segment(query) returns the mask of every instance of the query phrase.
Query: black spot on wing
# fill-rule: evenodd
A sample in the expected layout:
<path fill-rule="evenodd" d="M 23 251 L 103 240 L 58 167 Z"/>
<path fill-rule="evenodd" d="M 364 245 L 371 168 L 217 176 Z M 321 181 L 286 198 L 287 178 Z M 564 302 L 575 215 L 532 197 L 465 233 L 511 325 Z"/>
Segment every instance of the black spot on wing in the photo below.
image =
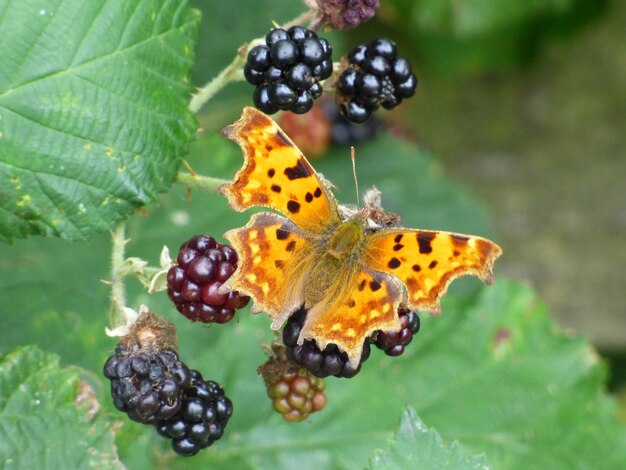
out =
<path fill-rule="evenodd" d="M 290 213 L 298 213 L 300 209 L 300 205 L 297 201 L 289 200 L 287 204 L 287 208 Z"/>
<path fill-rule="evenodd" d="M 267 173 L 270 178 L 272 178 L 275 174 L 275 170 L 272 168 L 270 168 Z"/>
<path fill-rule="evenodd" d="M 354 299 L 350 299 L 347 305 L 348 305 L 349 308 L 353 308 L 356 304 L 355 300 Z"/>
<path fill-rule="evenodd" d="M 401 239 L 402 241 L 403 235 L 404 234 L 398 234 L 394 239 L 394 241 L 396 244 L 400 243 Z"/>
<path fill-rule="evenodd" d="M 322 192 L 320 188 L 321 187 L 317 187 L 313 194 L 315 196 L 313 197 L 319 198 L 322 194 Z"/>
<path fill-rule="evenodd" d="M 311 176 L 311 173 L 307 167 L 303 158 L 299 158 L 297 164 L 293 167 L 289 167 L 284 170 L 284 174 L 286 175 L 289 180 L 294 180 L 299 178 L 303 178 Z"/>
<path fill-rule="evenodd" d="M 405 246 L 401 244 L 397 244 L 395 245 L 394 245 L 393 249 L 394 251 L 398 251 L 402 249 Z"/>
<path fill-rule="evenodd" d="M 419 252 L 422 254 L 428 254 L 432 252 L 431 242 L 436 236 L 436 234 L 426 233 L 417 233 L 417 240 L 419 248 Z"/>
<path fill-rule="evenodd" d="M 369 284 L 371 290 L 374 292 L 378 290 L 382 287 L 380 283 L 378 281 L 374 280 L 371 280 Z"/>
<path fill-rule="evenodd" d="M 438 263 L 437 261 L 433 260 L 429 265 L 429 269 L 432 269 L 436 267 Z"/>
<path fill-rule="evenodd" d="M 288 238 L 289 236 L 289 232 L 281 229 L 279 228 L 280 229 L 276 229 L 276 238 L 279 240 L 283 240 Z"/>
<path fill-rule="evenodd" d="M 309 192 L 307 192 L 305 196 L 305 201 L 309 203 L 313 201 L 313 195 Z"/>
<path fill-rule="evenodd" d="M 392 257 L 388 263 L 388 267 L 391 269 L 395 269 L 397 268 L 401 265 L 401 261 L 397 258 L 394 257 L 393 259 Z"/>
<path fill-rule="evenodd" d="M 412 266 L 412 270 L 416 272 L 420 272 L 421 271 L 421 267 L 417 264 L 416 264 Z"/>
<path fill-rule="evenodd" d="M 358 290 L 361 291 L 363 290 L 366 284 L 366 280 L 362 280 L 359 284 L 358 286 Z"/>
<path fill-rule="evenodd" d="M 275 260 L 274 262 L 275 266 L 279 269 L 283 269 L 285 264 L 286 263 L 282 260 Z"/>
<path fill-rule="evenodd" d="M 281 191 L 281 187 L 278 185 L 272 185 L 271 188 L 272 191 L 278 193 L 282 192 Z"/>
<path fill-rule="evenodd" d="M 285 249 L 289 252 L 293 251 L 295 248 L 296 244 L 295 240 L 291 240 L 287 245 Z"/>

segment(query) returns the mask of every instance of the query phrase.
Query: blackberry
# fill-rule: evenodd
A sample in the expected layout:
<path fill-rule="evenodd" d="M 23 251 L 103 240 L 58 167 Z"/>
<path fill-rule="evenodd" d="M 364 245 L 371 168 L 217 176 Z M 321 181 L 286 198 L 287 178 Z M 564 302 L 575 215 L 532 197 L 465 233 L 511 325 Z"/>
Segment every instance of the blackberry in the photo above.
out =
<path fill-rule="evenodd" d="M 332 143 L 344 146 L 350 144 L 366 141 L 374 137 L 382 128 L 382 121 L 375 116 L 373 116 L 364 123 L 358 124 L 349 121 L 341 114 L 333 101 L 329 99 L 320 100 L 322 109 L 330 122 L 330 138 Z"/>
<path fill-rule="evenodd" d="M 172 449 L 181 456 L 190 456 L 194 455 L 204 448 L 208 447 L 221 438 L 233 411 L 233 405 L 229 398 L 225 396 L 223 388 L 214 381 L 204 380 L 200 372 L 191 370 L 191 385 L 182 391 L 180 410 L 168 419 L 160 420 L 156 426 L 157 432 L 164 437 L 172 440 Z"/>
<path fill-rule="evenodd" d="M 359 45 L 352 49 L 345 60 L 346 68 L 339 76 L 336 89 L 337 95 L 337 105 L 345 118 L 352 122 L 363 123 L 370 117 L 371 113 L 381 106 L 386 109 L 392 109 L 401 103 L 403 99 L 413 96 L 417 86 L 417 77 L 412 73 L 410 64 L 406 59 L 397 55 L 397 46 L 389 39 L 378 39 L 367 45 Z"/>
<path fill-rule="evenodd" d="M 193 321 L 225 323 L 232 319 L 236 309 L 245 307 L 251 298 L 241 295 L 236 290 L 225 293 L 219 292 L 219 288 L 232 274 L 236 270 L 238 258 L 236 253 L 230 246 L 218 243 L 211 237 L 207 235 L 197 235 L 181 245 L 177 258 L 177 264 L 169 269 L 167 276 L 168 295 L 178 311 Z"/>
<path fill-rule="evenodd" d="M 180 411 L 182 403 L 181 398 L 182 391 L 190 385 L 192 378 L 191 372 L 172 349 L 156 350 L 137 348 L 130 348 L 121 343 L 116 346 L 115 354 L 109 357 L 104 366 L 104 374 L 111 382 L 111 393 L 114 405 L 117 409 L 126 413 L 132 420 L 146 424 L 153 424 L 160 420 L 170 418 Z"/>
<path fill-rule="evenodd" d="M 333 69 L 331 45 L 325 39 L 319 38 L 315 32 L 299 26 L 293 26 L 287 30 L 280 28 L 272 29 L 266 36 L 264 45 L 258 45 L 250 49 L 244 69 L 244 75 L 247 81 L 256 86 L 253 96 L 254 106 L 269 115 L 281 110 L 288 110 L 297 114 L 304 114 L 310 110 L 314 102 L 322 93 L 321 81 L 329 77 Z"/>
<path fill-rule="evenodd" d="M 366 361 L 370 354 L 370 342 L 366 341 L 364 344 L 360 362 L 358 367 L 355 370 L 349 363 L 347 354 L 339 350 L 335 344 L 329 344 L 323 351 L 318 348 L 315 340 L 305 340 L 302 345 L 297 345 L 297 340 L 300 334 L 307 313 L 305 309 L 301 308 L 289 318 L 283 330 L 283 342 L 286 347 L 287 356 L 296 363 L 306 368 L 314 375 L 321 378 L 332 376 L 343 378 L 349 378 L 353 377 L 360 371 L 362 363 Z"/>
<path fill-rule="evenodd" d="M 319 411 L 325 407 L 327 399 L 323 392 L 325 387 L 324 380 L 313 375 L 305 368 L 283 360 L 270 359 L 264 365 L 260 367 L 259 371 L 263 377 L 266 385 L 268 397 L 272 400 L 273 409 L 281 414 L 286 421 L 293 422 L 302 421 L 308 417 L 311 413 Z"/>
<path fill-rule="evenodd" d="M 388 332 L 378 331 L 376 337 L 374 344 L 380 349 L 390 356 L 398 356 L 404 353 L 405 346 L 412 341 L 413 335 L 419 331 L 420 325 L 419 317 L 415 312 L 411 311 L 404 307 L 400 307 L 398 311 L 401 327 L 399 331 L 395 332 Z"/>

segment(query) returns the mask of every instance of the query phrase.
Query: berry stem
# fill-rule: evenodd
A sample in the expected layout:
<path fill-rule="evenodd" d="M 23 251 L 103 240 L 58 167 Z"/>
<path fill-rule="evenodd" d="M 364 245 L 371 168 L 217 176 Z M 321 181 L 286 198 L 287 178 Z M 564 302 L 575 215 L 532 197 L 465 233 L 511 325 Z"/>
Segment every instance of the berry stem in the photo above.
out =
<path fill-rule="evenodd" d="M 112 329 L 128 324 L 127 312 L 123 309 L 126 307 L 126 296 L 125 287 L 123 281 L 123 276 L 119 271 L 125 259 L 125 246 L 128 240 L 125 237 L 125 223 L 120 221 L 112 235 L 111 277 L 111 308 L 109 318 L 110 324 Z"/>
<path fill-rule="evenodd" d="M 203 189 L 201 190 L 216 192 L 221 185 L 230 183 L 230 180 L 228 180 L 183 172 L 179 172 L 176 178 L 176 182 L 184 186 L 188 189 Z"/>
<path fill-rule="evenodd" d="M 237 54 L 231 63 L 216 76 L 211 80 L 194 95 L 190 101 L 189 108 L 193 113 L 197 113 L 208 101 L 231 81 L 240 81 L 244 80 L 243 71 L 242 71 L 249 48 L 255 44 L 253 40 L 251 43 L 240 47 Z"/>
<path fill-rule="evenodd" d="M 245 80 L 243 70 L 249 50 L 255 46 L 260 44 L 264 44 L 264 38 L 257 38 L 239 47 L 236 55 L 230 64 L 223 69 L 219 74 L 212 79 L 194 95 L 192 97 L 189 104 L 190 111 L 197 114 L 203 106 L 216 94 L 229 83 L 233 81 L 241 81 Z M 311 21 L 316 16 L 316 11 L 312 10 L 308 10 L 296 18 L 284 24 L 282 27 L 286 29 L 293 25 L 301 24 L 307 21 Z"/>

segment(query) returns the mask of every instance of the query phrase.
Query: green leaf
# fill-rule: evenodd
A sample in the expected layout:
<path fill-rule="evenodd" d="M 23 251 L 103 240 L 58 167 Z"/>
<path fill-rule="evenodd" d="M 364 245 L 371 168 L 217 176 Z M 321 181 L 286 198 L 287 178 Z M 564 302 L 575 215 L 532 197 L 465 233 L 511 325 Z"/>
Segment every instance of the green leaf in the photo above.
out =
<path fill-rule="evenodd" d="M 193 63 L 194 38 L 199 15 L 187 6 L 185 0 L 133 0 L 125 2 L 98 0 L 80 3 L 80 9 L 75 2 L 26 0 L 18 2 L 4 2 L 0 12 L 0 70 L 0 239 L 6 240 L 36 234 L 82 240 L 94 232 L 110 229 L 114 223 L 132 213 L 134 209 L 155 200 L 156 195 L 169 187 L 195 129 L 195 120 L 187 108 L 190 89 L 187 78 Z"/>
<path fill-rule="evenodd" d="M 60 369 L 58 356 L 46 354 L 33 347 L 23 347 L 0 358 L 0 460 L 6 470 L 31 468 L 56 470 L 62 468 L 122 469 L 113 441 L 113 433 L 110 420 L 97 411 L 98 404 L 91 390 L 84 382 L 80 382 L 76 370 Z"/>
<path fill-rule="evenodd" d="M 394 440 L 386 450 L 378 450 L 370 459 L 370 470 L 420 469 L 441 469 L 460 470 L 464 469 L 485 470 L 492 468 L 487 462 L 483 455 L 478 456 L 469 454 L 456 442 L 449 445 L 443 442 L 442 438 L 435 430 L 427 428 L 417 415 L 414 409 L 408 407 L 402 414 L 399 428 L 394 435 Z"/>

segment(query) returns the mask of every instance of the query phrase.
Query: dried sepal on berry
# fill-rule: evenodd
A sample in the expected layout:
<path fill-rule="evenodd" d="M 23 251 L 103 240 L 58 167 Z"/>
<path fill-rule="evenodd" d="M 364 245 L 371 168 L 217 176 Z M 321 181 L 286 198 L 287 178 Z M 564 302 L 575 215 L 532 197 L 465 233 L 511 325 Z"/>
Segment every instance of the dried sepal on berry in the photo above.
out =
<path fill-rule="evenodd" d="M 282 415 L 285 420 L 291 422 L 297 422 L 305 420 L 310 414 L 322 410 L 326 405 L 327 399 L 324 393 L 325 385 L 324 380 L 311 374 L 307 369 L 287 360 L 273 357 L 257 369 L 265 381 L 268 396 L 272 401 L 273 409 Z"/>
<path fill-rule="evenodd" d="M 150 351 L 154 351 L 167 349 L 178 350 L 178 345 L 175 326 L 161 318 L 155 312 L 143 311 L 132 325 L 130 325 L 128 334 L 124 336 L 120 339 L 120 344 L 128 350 L 133 350 L 142 349 Z"/>

